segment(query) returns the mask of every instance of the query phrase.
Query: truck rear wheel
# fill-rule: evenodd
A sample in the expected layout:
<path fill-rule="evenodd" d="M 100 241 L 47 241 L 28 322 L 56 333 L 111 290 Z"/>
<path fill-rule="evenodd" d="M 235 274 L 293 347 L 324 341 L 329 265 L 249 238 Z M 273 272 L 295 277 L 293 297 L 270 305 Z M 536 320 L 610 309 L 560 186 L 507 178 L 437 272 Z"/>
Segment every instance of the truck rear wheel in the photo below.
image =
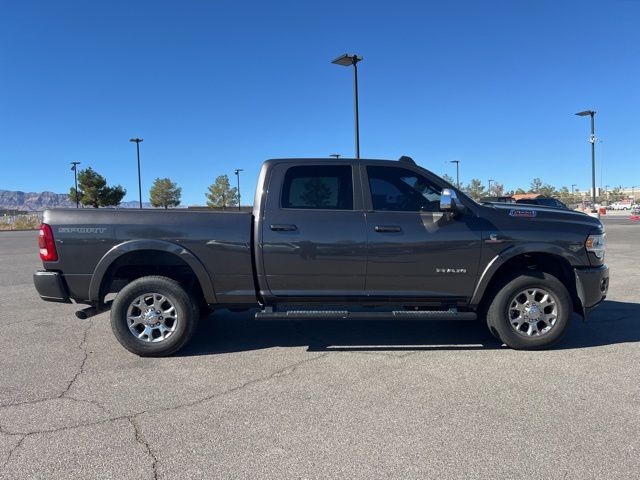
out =
<path fill-rule="evenodd" d="M 116 337 L 124 348 L 140 356 L 168 356 L 178 351 L 189 341 L 195 331 L 199 315 L 197 304 L 179 283 L 172 279 L 160 276 L 147 276 L 135 280 L 124 287 L 115 298 L 111 310 L 111 326 Z"/>
<path fill-rule="evenodd" d="M 525 272 L 506 281 L 495 296 L 487 312 L 487 324 L 492 333 L 510 347 L 516 349 L 540 349 L 550 346 L 560 339 L 568 327 L 572 311 L 572 303 L 570 295 L 565 286 L 555 277 L 545 272 Z"/>

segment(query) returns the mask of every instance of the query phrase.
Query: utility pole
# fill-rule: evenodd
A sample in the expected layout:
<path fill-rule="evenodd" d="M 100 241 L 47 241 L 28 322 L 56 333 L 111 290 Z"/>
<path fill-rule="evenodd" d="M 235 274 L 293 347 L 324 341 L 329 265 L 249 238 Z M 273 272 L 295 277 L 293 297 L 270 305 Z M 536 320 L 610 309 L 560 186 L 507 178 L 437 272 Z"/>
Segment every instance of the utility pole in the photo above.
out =
<path fill-rule="evenodd" d="M 332 63 L 343 66 L 353 66 L 354 78 L 354 102 L 355 124 L 355 142 L 356 158 L 359 159 L 360 155 L 359 128 L 359 112 L 358 89 L 358 84 L 357 63 L 363 59 L 363 57 L 353 54 L 344 54 L 333 60 Z"/>
<path fill-rule="evenodd" d="M 592 170 L 592 212 L 596 212 L 596 185 L 595 162 L 595 145 L 596 141 L 595 132 L 595 116 L 596 112 L 591 110 L 581 111 L 575 114 L 581 116 L 590 116 L 591 130 L 591 134 L 589 140 L 591 144 Z"/>
<path fill-rule="evenodd" d="M 455 163 L 456 165 L 456 185 L 458 189 L 460 189 L 459 174 L 459 165 L 460 161 L 458 160 L 453 160 L 449 162 L 451 163 Z"/>
<path fill-rule="evenodd" d="M 242 170 L 244 169 L 235 169 L 235 174 L 237 177 L 237 183 L 238 203 L 238 209 L 240 212 L 241 208 L 241 204 L 240 185 L 240 172 L 244 171 Z"/>
<path fill-rule="evenodd" d="M 141 178 L 140 159 L 140 155 L 139 144 L 144 140 L 140 138 L 133 138 L 128 141 L 136 143 L 137 157 L 138 182 L 139 186 L 139 208 L 141 209 L 143 208 L 142 204 L 141 185 Z"/>
<path fill-rule="evenodd" d="M 72 172 L 73 170 L 74 172 L 76 199 L 76 208 L 79 208 L 79 197 L 78 193 L 77 172 L 77 165 L 81 164 L 81 162 L 71 162 L 72 167 L 71 168 Z"/>

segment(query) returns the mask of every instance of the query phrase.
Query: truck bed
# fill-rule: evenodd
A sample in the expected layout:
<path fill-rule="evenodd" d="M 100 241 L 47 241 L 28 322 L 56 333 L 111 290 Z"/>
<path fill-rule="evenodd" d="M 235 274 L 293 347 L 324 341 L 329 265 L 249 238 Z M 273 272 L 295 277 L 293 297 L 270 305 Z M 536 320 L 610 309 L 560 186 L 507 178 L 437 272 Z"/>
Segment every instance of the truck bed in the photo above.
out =
<path fill-rule="evenodd" d="M 154 248 L 154 242 L 167 242 L 176 246 L 176 252 L 190 252 L 204 267 L 214 287 L 217 303 L 256 303 L 251 256 L 251 231 L 253 219 L 252 213 L 192 211 L 176 209 L 169 210 L 133 209 L 59 209 L 45 211 L 44 222 L 52 227 L 59 260 L 55 262 L 45 262 L 45 269 L 62 271 L 71 298 L 78 300 L 90 300 L 90 282 L 95 271 L 99 269 L 101 260 L 113 249 L 128 249 L 134 241 L 139 250 L 141 241 Z"/>

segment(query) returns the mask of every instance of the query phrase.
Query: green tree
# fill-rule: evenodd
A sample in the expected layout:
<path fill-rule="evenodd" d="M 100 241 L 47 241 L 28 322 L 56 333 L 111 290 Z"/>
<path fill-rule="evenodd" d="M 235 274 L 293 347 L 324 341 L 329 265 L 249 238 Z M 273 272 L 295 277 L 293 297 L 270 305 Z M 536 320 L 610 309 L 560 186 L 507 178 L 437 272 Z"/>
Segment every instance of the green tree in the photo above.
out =
<path fill-rule="evenodd" d="M 454 178 L 447 174 L 443 174 L 445 175 L 442 175 L 442 179 L 454 186 L 456 186 L 456 183 Z"/>
<path fill-rule="evenodd" d="M 217 177 L 214 183 L 208 187 L 208 192 L 205 193 L 207 200 L 207 206 L 212 207 L 217 207 L 236 206 L 238 203 L 238 195 L 237 188 L 231 188 L 228 176 L 226 174 Z"/>
<path fill-rule="evenodd" d="M 494 182 L 491 186 L 490 190 L 488 191 L 488 195 L 497 197 L 505 195 L 504 194 L 504 185 L 500 183 Z"/>
<path fill-rule="evenodd" d="M 513 193 L 516 194 L 523 194 L 527 193 L 523 188 L 519 188 Z"/>
<path fill-rule="evenodd" d="M 556 193 L 557 198 L 561 201 L 566 204 L 571 204 L 575 203 L 573 196 L 567 186 L 562 186 Z"/>
<path fill-rule="evenodd" d="M 532 182 L 528 193 L 539 193 L 540 189 L 542 186 L 542 180 L 539 178 L 534 178 Z"/>
<path fill-rule="evenodd" d="M 545 184 L 540 186 L 537 193 L 538 193 L 547 197 L 557 197 L 558 193 L 555 187 L 551 185 L 547 184 Z"/>
<path fill-rule="evenodd" d="M 325 207 L 329 204 L 329 200 L 331 195 L 331 191 L 322 178 L 317 177 L 313 177 L 303 183 L 304 190 L 301 195 L 301 200 L 307 205 L 314 208 L 320 208 Z"/>
<path fill-rule="evenodd" d="M 479 200 L 481 197 L 486 196 L 485 188 L 482 184 L 481 180 L 477 179 L 478 178 L 473 178 L 470 182 L 463 190 L 468 194 L 475 200 Z"/>
<path fill-rule="evenodd" d="M 626 196 L 622 190 L 621 187 L 615 187 L 613 190 L 609 191 L 609 201 L 610 203 L 614 203 L 626 198 Z"/>
<path fill-rule="evenodd" d="M 69 196 L 71 201 L 75 203 L 77 197 L 83 205 L 91 206 L 95 208 L 109 206 L 118 206 L 127 192 L 120 184 L 113 187 L 108 187 L 105 177 L 97 173 L 90 167 L 87 168 L 78 172 L 78 192 L 73 186 L 70 190 Z"/>
<path fill-rule="evenodd" d="M 150 190 L 150 202 L 155 207 L 162 207 L 166 209 L 171 206 L 172 207 L 178 206 L 180 203 L 182 189 L 168 178 L 156 178 Z"/>

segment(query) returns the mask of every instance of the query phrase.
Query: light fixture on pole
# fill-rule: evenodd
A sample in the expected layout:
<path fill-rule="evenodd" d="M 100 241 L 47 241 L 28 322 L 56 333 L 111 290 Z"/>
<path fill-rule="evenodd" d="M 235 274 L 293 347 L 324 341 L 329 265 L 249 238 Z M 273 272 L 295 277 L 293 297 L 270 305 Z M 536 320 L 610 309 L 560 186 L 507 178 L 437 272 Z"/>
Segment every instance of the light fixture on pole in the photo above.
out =
<path fill-rule="evenodd" d="M 241 208 L 241 203 L 240 184 L 240 172 L 244 171 L 242 169 L 235 169 L 234 172 L 237 177 L 237 183 L 238 203 L 238 209 L 240 212 Z"/>
<path fill-rule="evenodd" d="M 590 116 L 591 122 L 591 134 L 589 140 L 591 144 L 592 168 L 592 212 L 596 212 L 596 190 L 595 167 L 595 144 L 596 140 L 595 133 L 595 119 L 594 119 L 596 112 L 592 110 L 587 110 L 576 113 L 575 115 L 580 116 Z"/>
<path fill-rule="evenodd" d="M 79 197 L 78 193 L 77 172 L 77 165 L 81 164 L 81 162 L 71 162 L 72 167 L 71 168 L 72 171 L 74 171 L 75 189 L 76 204 L 76 208 L 79 208 Z"/>
<path fill-rule="evenodd" d="M 140 138 L 132 138 L 128 141 L 136 143 L 137 159 L 138 178 L 139 190 L 139 208 L 141 209 L 143 208 L 142 204 L 141 183 L 140 155 L 139 144 L 144 140 Z"/>
<path fill-rule="evenodd" d="M 353 54 L 343 54 L 332 61 L 333 64 L 344 66 L 353 66 L 354 78 L 354 100 L 355 122 L 355 142 L 356 158 L 360 158 L 359 126 L 358 88 L 357 63 L 363 59 L 363 57 Z"/>
<path fill-rule="evenodd" d="M 329 156 L 334 158 L 336 159 L 340 159 L 338 158 L 342 155 L 338 154 L 331 154 Z"/>
<path fill-rule="evenodd" d="M 456 186 L 459 190 L 460 187 L 459 178 L 459 165 L 460 161 L 458 160 L 453 160 L 449 162 L 451 163 L 455 163 L 456 165 Z"/>

